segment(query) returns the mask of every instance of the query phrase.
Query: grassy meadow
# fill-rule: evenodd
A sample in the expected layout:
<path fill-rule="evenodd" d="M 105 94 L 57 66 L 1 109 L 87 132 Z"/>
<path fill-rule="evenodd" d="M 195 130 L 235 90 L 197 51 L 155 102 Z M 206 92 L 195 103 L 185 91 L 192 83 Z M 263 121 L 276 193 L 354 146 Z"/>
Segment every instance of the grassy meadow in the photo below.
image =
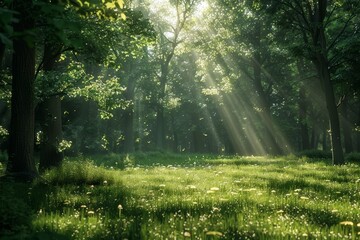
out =
<path fill-rule="evenodd" d="M 31 184 L 25 184 L 1 181 L 0 186 L 0 239 L 360 239 L 360 165 L 331 166 L 326 160 L 317 160 L 292 156 L 274 158 L 266 157 L 243 157 L 178 155 L 152 153 L 126 156 L 120 155 L 93 156 L 66 160 L 61 168 L 44 173 L 41 180 Z"/>

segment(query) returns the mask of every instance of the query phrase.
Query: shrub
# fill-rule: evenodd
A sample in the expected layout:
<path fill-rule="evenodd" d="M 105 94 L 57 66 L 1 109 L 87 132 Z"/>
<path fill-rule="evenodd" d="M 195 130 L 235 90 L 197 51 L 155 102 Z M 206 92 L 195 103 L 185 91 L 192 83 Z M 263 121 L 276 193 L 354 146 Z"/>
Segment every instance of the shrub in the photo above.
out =
<path fill-rule="evenodd" d="M 360 163 L 360 152 L 353 152 L 346 155 L 346 162 L 355 163 Z"/>
<path fill-rule="evenodd" d="M 309 150 L 305 150 L 296 154 L 300 157 L 306 157 L 312 159 L 331 159 L 332 157 L 332 155 L 330 151 L 326 151 L 320 150 L 313 149 Z"/>

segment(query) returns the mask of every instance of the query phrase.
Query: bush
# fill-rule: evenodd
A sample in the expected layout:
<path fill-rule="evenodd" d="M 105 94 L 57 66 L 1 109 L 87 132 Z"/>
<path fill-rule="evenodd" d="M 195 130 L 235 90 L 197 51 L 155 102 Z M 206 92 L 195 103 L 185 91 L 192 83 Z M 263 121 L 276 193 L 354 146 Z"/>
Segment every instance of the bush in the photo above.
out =
<path fill-rule="evenodd" d="M 298 157 L 306 157 L 310 159 L 331 159 L 332 157 L 332 153 L 330 151 L 326 151 L 320 150 L 313 149 L 309 150 L 305 150 L 297 154 Z"/>
<path fill-rule="evenodd" d="M 345 158 L 346 160 L 346 162 L 355 163 L 360 163 L 360 152 L 354 152 L 347 154 Z"/>

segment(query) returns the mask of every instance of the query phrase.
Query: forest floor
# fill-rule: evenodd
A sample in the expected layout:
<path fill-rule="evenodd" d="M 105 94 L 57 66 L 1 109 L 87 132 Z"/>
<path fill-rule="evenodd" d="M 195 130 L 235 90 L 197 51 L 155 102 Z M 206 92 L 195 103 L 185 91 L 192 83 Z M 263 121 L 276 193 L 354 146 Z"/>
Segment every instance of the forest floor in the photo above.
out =
<path fill-rule="evenodd" d="M 61 168 L 44 173 L 43 178 L 47 180 L 28 184 L 0 182 L 0 239 L 360 239 L 360 165 L 331 166 L 326 160 L 317 160 L 292 156 L 272 158 L 268 157 L 240 157 L 154 154 L 92 156 L 66 160 Z"/>

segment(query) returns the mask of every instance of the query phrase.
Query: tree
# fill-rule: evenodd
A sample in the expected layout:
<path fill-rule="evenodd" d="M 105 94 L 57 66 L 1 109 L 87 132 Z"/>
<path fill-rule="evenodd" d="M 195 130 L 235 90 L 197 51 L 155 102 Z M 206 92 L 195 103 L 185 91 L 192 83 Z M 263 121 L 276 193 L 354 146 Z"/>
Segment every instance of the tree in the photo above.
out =
<path fill-rule="evenodd" d="M 184 40 L 181 34 L 193 11 L 195 6 L 196 0 L 177 0 L 175 1 L 170 1 L 171 5 L 175 8 L 175 16 L 171 16 L 176 19 L 174 23 L 168 22 L 163 23 L 159 22 L 157 27 L 159 34 L 158 39 L 158 43 L 155 50 L 156 51 L 159 68 L 158 81 L 159 85 L 158 96 L 158 103 L 156 107 L 156 125 L 155 129 L 156 135 L 156 145 L 158 149 L 164 149 L 165 135 L 165 128 L 164 103 L 166 92 L 166 85 L 167 85 L 170 68 L 170 63 L 174 56 L 176 48 L 181 44 Z"/>
<path fill-rule="evenodd" d="M 19 179 L 30 180 L 37 176 L 37 172 L 33 155 L 34 139 L 34 90 L 35 68 L 35 40 L 33 30 L 35 26 L 35 20 L 32 12 L 34 6 L 32 1 L 13 0 L 13 10 L 18 13 L 18 20 L 14 25 L 14 32 L 21 34 L 13 40 L 13 44 L 12 79 L 11 117 L 10 128 L 10 138 L 9 143 L 7 173 L 12 175 Z"/>
<path fill-rule="evenodd" d="M 323 0 L 311 1 L 302 1 L 282 0 L 284 1 L 273 2 L 271 6 L 277 8 L 282 16 L 279 22 L 282 22 L 282 26 L 292 30 L 297 36 L 301 37 L 303 42 L 300 48 L 303 48 L 302 55 L 312 61 L 316 69 L 320 84 L 325 96 L 325 99 L 330 125 L 332 152 L 332 158 L 333 164 L 344 164 L 344 159 L 341 141 L 339 118 L 331 70 L 333 66 L 332 58 L 335 47 L 342 42 L 344 33 L 349 29 L 354 18 L 355 14 L 352 9 L 357 9 L 358 2 L 354 1 L 346 1 L 348 2 Z M 331 24 L 335 24 L 341 27 L 336 32 L 331 29 Z M 339 20 L 340 13 L 345 14 L 345 20 Z"/>
<path fill-rule="evenodd" d="M 30 180 L 37 176 L 37 170 L 35 164 L 33 155 L 34 147 L 34 110 L 35 106 L 34 99 L 35 90 L 34 86 L 35 74 L 35 49 L 36 35 L 34 30 L 36 26 L 36 21 L 42 13 L 47 13 L 51 5 L 41 1 L 38 2 L 14 0 L 11 3 L 12 9 L 17 15 L 18 20 L 13 23 L 13 49 L 12 74 L 11 120 L 10 125 L 10 136 L 8 152 L 8 158 L 7 173 L 14 176 L 19 179 Z M 110 4 L 105 4 L 103 8 L 96 4 L 89 4 L 87 10 L 95 11 L 99 17 L 104 17 L 109 9 L 122 8 L 123 0 L 117 0 L 114 4 L 111 0 Z M 69 2 L 69 4 L 75 4 L 77 8 L 83 6 L 82 2 L 78 1 L 77 3 Z M 59 9 L 65 9 L 63 4 L 59 4 Z M 78 9 L 84 10 L 82 7 Z M 2 33 L 1 37 L 5 36 Z M 10 22 L 14 20 L 11 18 Z"/>

